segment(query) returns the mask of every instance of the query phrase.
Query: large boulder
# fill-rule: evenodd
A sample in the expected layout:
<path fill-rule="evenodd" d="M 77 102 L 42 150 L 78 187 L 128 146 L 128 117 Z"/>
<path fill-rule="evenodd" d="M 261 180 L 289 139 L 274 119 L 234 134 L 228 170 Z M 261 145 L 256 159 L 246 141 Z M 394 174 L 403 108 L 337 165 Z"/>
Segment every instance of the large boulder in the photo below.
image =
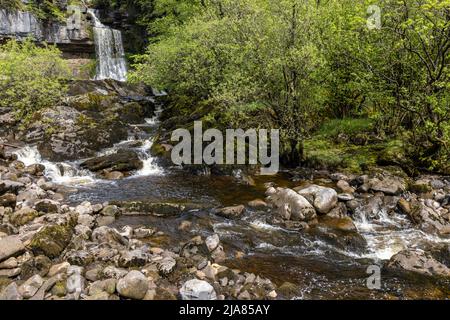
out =
<path fill-rule="evenodd" d="M 308 221 L 316 219 L 316 212 L 314 208 L 304 197 L 300 195 L 292 189 L 284 188 L 269 188 L 266 193 L 268 196 L 267 200 L 277 211 L 279 216 L 284 220 L 303 221 Z"/>
<path fill-rule="evenodd" d="M 400 271 L 405 271 L 417 273 L 429 276 L 450 277 L 450 268 L 449 268 L 435 259 L 429 254 L 425 252 L 417 250 L 405 250 L 398 253 L 391 258 L 388 264 L 389 268 Z"/>
<path fill-rule="evenodd" d="M 410 203 L 409 209 L 407 203 L 402 202 L 402 209 L 404 213 L 408 214 L 412 221 L 420 227 L 423 231 L 430 233 L 435 233 L 439 234 L 444 235 L 450 234 L 450 222 L 446 220 L 441 212 L 436 209 L 418 201 L 415 200 Z"/>
<path fill-rule="evenodd" d="M 116 152 L 116 153 L 95 158 L 87 160 L 81 164 L 81 167 L 88 169 L 91 171 L 96 172 L 104 170 L 111 172 L 114 171 L 123 172 L 127 172 L 135 170 L 141 169 L 143 165 L 142 161 L 138 157 L 137 153 L 131 150 L 121 149 Z"/>
<path fill-rule="evenodd" d="M 215 291 L 213 287 L 207 282 L 202 280 L 194 279 L 188 281 L 184 283 L 180 290 L 180 295 L 183 300 L 216 300 L 217 296 Z"/>
<path fill-rule="evenodd" d="M 298 190 L 298 193 L 306 198 L 314 207 L 319 213 L 324 214 L 328 213 L 337 205 L 338 201 L 338 194 L 334 189 L 320 186 L 316 185 L 313 185 L 306 188 Z"/>
<path fill-rule="evenodd" d="M 55 161 L 75 160 L 84 157 L 94 156 L 96 152 L 104 148 L 109 147 L 127 137 L 127 127 L 113 114 L 107 114 L 99 112 L 94 112 L 80 111 L 70 106 L 54 106 L 56 107 L 46 108 L 41 110 L 35 114 L 33 120 L 25 130 L 23 140 L 30 143 L 37 143 L 39 150 L 43 157 Z"/>
<path fill-rule="evenodd" d="M 384 177 L 370 179 L 368 185 L 369 183 L 369 188 L 373 191 L 378 192 L 382 192 L 387 195 L 398 195 L 406 191 L 407 187 L 407 182 L 403 178 L 392 176 L 382 176 Z"/>
<path fill-rule="evenodd" d="M 19 255 L 24 252 L 25 248 L 21 240 L 20 240 L 18 236 L 6 236 L 8 237 L 1 238 L 0 241 L 0 262 L 9 258 L 15 256 Z"/>
<path fill-rule="evenodd" d="M 130 271 L 124 278 L 120 279 L 117 283 L 117 290 L 119 294 L 123 297 L 138 300 L 142 300 L 145 296 L 149 287 L 149 281 L 141 272 L 137 271 Z"/>
<path fill-rule="evenodd" d="M 33 237 L 29 246 L 33 253 L 38 254 L 42 254 L 50 258 L 57 258 L 63 251 L 67 246 L 72 238 L 73 232 L 73 227 L 69 224 L 65 225 L 48 225 L 44 227 L 36 233 Z"/>

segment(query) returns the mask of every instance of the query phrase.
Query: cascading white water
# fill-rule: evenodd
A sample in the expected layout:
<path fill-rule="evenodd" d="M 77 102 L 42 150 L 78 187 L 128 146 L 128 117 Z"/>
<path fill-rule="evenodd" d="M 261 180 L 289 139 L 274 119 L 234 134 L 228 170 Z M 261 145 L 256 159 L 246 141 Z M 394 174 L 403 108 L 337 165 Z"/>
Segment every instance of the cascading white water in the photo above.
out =
<path fill-rule="evenodd" d="M 139 156 L 143 163 L 143 165 L 142 169 L 137 172 L 136 175 L 143 176 L 154 175 L 158 175 L 163 173 L 162 169 L 155 163 L 155 159 L 151 156 L 150 151 L 151 148 L 153 144 L 153 139 L 148 139 L 150 140 L 146 140 L 142 147 L 140 148 L 139 152 Z"/>
<path fill-rule="evenodd" d="M 57 184 L 72 185 L 77 185 L 93 183 L 95 179 L 94 175 L 88 171 L 78 169 L 76 165 L 68 163 L 55 163 L 42 159 L 41 155 L 36 147 L 27 146 L 15 152 L 19 161 L 23 162 L 26 166 L 34 164 L 41 164 L 45 166 L 45 176 Z"/>
<path fill-rule="evenodd" d="M 109 79 L 114 79 L 120 81 L 126 81 L 127 68 L 126 63 L 122 39 L 122 35 L 120 31 L 111 28 L 102 24 L 96 15 L 94 9 L 87 9 L 92 18 L 94 23 L 93 29 L 97 61 L 97 73 L 95 78 L 96 80 Z"/>
<path fill-rule="evenodd" d="M 441 243 L 450 244 L 450 239 L 441 238 L 441 237 L 428 234 L 416 228 L 407 217 L 398 214 L 391 216 L 384 210 L 379 211 L 377 219 L 370 217 L 362 210 L 356 210 L 354 220 L 357 229 L 367 242 L 369 252 L 361 257 L 379 260 L 388 260 L 397 253 L 408 248 L 419 248 L 427 243 L 433 243 L 437 244 Z"/>

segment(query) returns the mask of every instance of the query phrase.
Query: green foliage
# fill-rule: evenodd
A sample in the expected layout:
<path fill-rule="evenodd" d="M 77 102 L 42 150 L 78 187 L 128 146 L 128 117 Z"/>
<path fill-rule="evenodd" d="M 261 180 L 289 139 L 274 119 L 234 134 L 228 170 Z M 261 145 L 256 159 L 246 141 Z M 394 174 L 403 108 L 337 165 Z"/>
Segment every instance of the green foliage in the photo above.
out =
<path fill-rule="evenodd" d="M 24 8 L 23 4 L 21 0 L 0 0 L 0 9 L 13 10 L 19 10 Z"/>
<path fill-rule="evenodd" d="M 64 9 L 61 4 L 61 1 L 57 0 L 32 0 L 27 3 L 27 10 L 31 11 L 37 18 L 44 20 L 50 20 L 63 21 L 65 17 L 65 13 Z"/>
<path fill-rule="evenodd" d="M 296 164 L 303 158 L 303 142 L 318 130 L 320 134 L 335 135 L 338 131 L 350 135 L 370 130 L 378 137 L 406 138 L 410 146 L 405 148 L 409 155 L 419 165 L 432 170 L 446 171 L 450 158 L 450 94 L 449 69 L 450 49 L 450 0 L 381 0 L 377 4 L 381 9 L 381 29 L 367 28 L 368 8 L 374 2 L 367 0 L 339 0 L 317 1 L 285 0 L 216 0 L 190 1 L 155 0 L 140 2 L 152 3 L 153 12 L 146 21 L 149 29 L 157 35 L 145 54 L 140 56 L 130 79 L 143 82 L 170 91 L 171 106 L 186 119 L 201 118 L 211 126 L 224 127 L 248 127 L 281 128 L 282 151 L 285 162 Z"/>
<path fill-rule="evenodd" d="M 335 119 L 325 122 L 318 131 L 316 134 L 325 137 L 335 137 L 341 134 L 352 135 L 357 134 L 363 132 L 371 132 L 373 129 L 373 121 L 367 118 L 354 119 L 352 118 L 347 118 L 345 119 Z"/>
<path fill-rule="evenodd" d="M 51 106 L 58 102 L 64 94 L 66 88 L 63 81 L 69 77 L 70 72 L 65 62 L 60 56 L 60 51 L 54 47 L 38 47 L 31 40 L 27 40 L 21 43 L 14 41 L 10 41 L 4 45 L 0 46 L 0 107 L 12 107 L 16 112 L 18 118 L 24 120 L 30 119 L 34 112 L 42 108 Z"/>

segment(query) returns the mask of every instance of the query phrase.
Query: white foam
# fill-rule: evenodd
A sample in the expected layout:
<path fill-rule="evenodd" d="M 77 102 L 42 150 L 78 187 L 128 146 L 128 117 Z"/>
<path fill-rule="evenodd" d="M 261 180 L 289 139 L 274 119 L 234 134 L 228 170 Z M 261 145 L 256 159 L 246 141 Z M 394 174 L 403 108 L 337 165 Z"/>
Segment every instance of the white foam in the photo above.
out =
<path fill-rule="evenodd" d="M 53 182 L 58 184 L 77 185 L 94 183 L 96 180 L 93 174 L 86 170 L 79 170 L 75 164 L 64 162 L 56 163 L 44 160 L 36 147 L 27 146 L 15 152 L 18 157 L 18 160 L 22 162 L 27 166 L 35 164 L 41 164 L 45 166 L 45 176 Z"/>

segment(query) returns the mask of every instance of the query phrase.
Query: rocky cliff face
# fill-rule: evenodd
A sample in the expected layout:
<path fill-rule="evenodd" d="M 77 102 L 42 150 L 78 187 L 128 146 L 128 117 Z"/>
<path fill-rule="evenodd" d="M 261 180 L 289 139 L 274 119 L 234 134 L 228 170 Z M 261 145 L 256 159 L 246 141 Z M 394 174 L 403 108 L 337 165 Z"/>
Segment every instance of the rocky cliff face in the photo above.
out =
<path fill-rule="evenodd" d="M 90 18 L 85 8 L 80 8 L 80 12 L 67 10 L 67 20 L 63 22 L 55 21 L 41 21 L 31 13 L 18 11 L 11 12 L 4 10 L 0 10 L 0 42 L 10 38 L 22 39 L 30 36 L 38 41 L 44 41 L 51 44 L 56 44 L 64 53 L 76 53 L 83 54 L 96 52 L 92 35 Z"/>

